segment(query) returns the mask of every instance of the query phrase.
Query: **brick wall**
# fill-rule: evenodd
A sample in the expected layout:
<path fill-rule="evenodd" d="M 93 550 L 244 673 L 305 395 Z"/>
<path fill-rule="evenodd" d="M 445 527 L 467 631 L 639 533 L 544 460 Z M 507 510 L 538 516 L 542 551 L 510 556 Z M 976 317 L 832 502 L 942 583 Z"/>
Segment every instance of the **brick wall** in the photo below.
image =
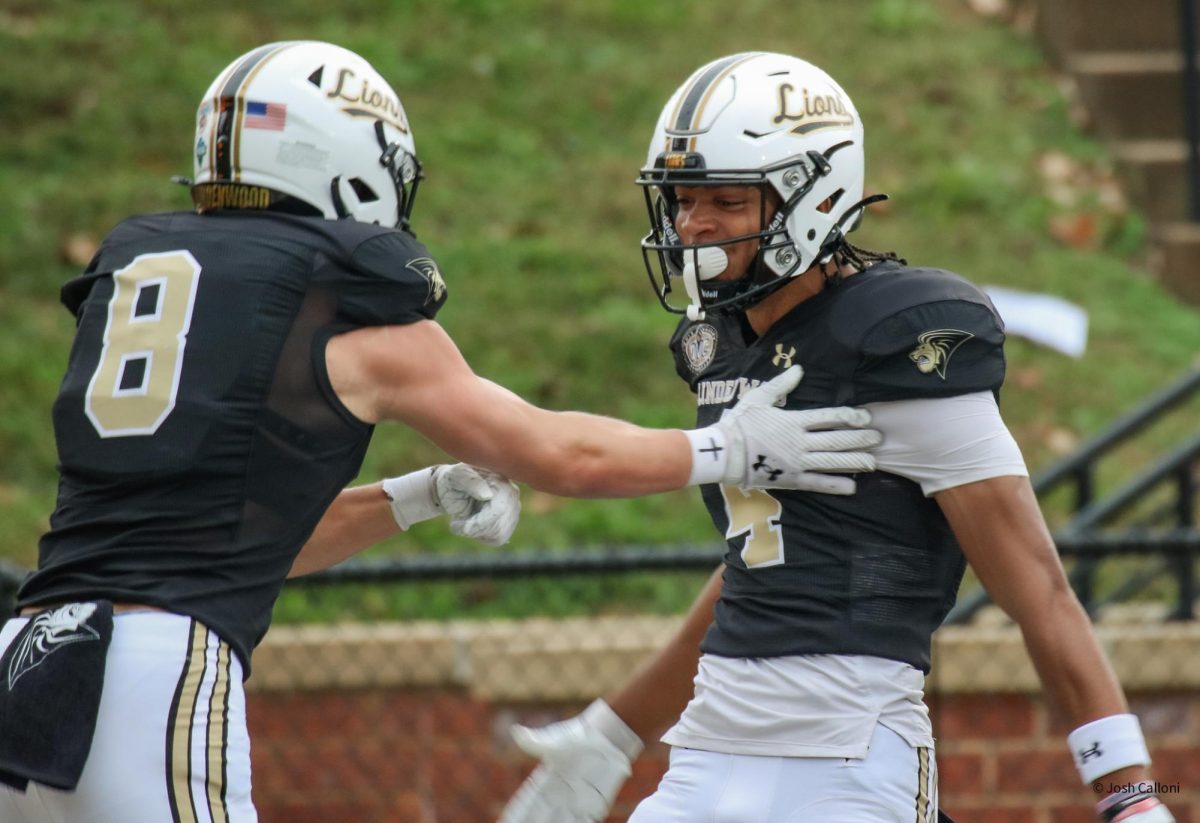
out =
<path fill-rule="evenodd" d="M 668 619 L 613 619 L 293 629 L 274 629 L 256 658 L 249 696 L 256 801 L 263 823 L 337 822 L 482 823 L 492 821 L 531 764 L 508 739 L 507 730 L 514 721 L 537 725 L 576 713 L 593 697 L 617 684 L 675 625 Z M 938 746 L 942 807 L 960 823 L 1091 823 L 1090 791 L 1082 787 L 1065 748 L 1065 729 L 1041 698 L 1018 635 L 1008 626 L 940 631 L 929 688 Z M 1098 630 L 1147 734 L 1155 761 L 1154 774 L 1179 823 L 1200 823 L 1200 625 L 1103 626 Z M 651 792 L 666 766 L 666 747 L 656 744 L 639 760 L 610 820 L 623 821 L 638 800 Z"/>

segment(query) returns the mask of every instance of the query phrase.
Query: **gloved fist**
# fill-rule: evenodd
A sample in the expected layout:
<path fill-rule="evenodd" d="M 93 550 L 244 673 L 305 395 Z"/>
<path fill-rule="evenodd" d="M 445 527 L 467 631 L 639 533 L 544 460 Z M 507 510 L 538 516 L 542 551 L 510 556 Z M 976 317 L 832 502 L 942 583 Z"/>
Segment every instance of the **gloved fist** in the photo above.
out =
<path fill-rule="evenodd" d="M 718 482 L 743 487 L 783 488 L 846 495 L 854 493 L 855 484 L 852 478 L 827 474 L 831 472 L 870 472 L 876 469 L 875 458 L 867 451 L 883 442 L 879 431 L 865 428 L 870 422 L 870 414 L 863 409 L 839 407 L 806 410 L 786 410 L 777 407 L 800 382 L 804 371 L 798 366 L 793 366 L 774 378 L 745 393 L 734 407 L 726 411 L 712 429 L 717 430 L 727 452 L 727 461 Z M 699 448 L 693 456 L 703 455 L 705 449 Z M 692 482 L 714 482 L 710 479 Z"/>
<path fill-rule="evenodd" d="M 514 725 L 512 732 L 514 740 L 523 751 L 542 761 L 524 782 L 502 812 L 499 823 L 596 823 L 605 819 L 621 787 L 632 771 L 632 763 L 641 751 L 643 743 L 603 700 L 597 700 L 579 716 L 538 729 Z"/>
<path fill-rule="evenodd" d="M 433 492 L 435 501 L 450 518 L 450 529 L 454 534 L 476 540 L 491 546 L 501 546 L 509 540 L 518 523 L 521 506 L 519 490 L 513 482 L 495 472 L 460 463 L 433 467 Z"/>
<path fill-rule="evenodd" d="M 1153 793 L 1146 791 L 1138 791 L 1110 795 L 1097 805 L 1098 820 L 1103 823 L 1175 823 L 1175 819 L 1168 809 Z"/>
<path fill-rule="evenodd" d="M 445 514 L 450 517 L 451 532 L 494 546 L 507 542 L 516 527 L 520 512 L 520 498 L 518 488 L 500 474 L 460 463 L 435 466 L 383 481 L 383 489 L 391 501 L 392 513 L 398 525 L 406 530 L 416 523 Z"/>

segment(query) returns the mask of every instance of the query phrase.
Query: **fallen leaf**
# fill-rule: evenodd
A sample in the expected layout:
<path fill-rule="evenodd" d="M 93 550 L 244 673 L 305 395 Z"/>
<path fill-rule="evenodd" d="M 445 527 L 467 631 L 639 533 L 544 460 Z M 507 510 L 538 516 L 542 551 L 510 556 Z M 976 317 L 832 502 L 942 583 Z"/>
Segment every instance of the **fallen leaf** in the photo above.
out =
<path fill-rule="evenodd" d="M 559 508 L 563 502 L 561 498 L 544 492 L 534 490 L 530 490 L 523 500 L 523 505 L 527 512 L 540 515 L 549 513 Z"/>
<path fill-rule="evenodd" d="M 1071 215 L 1058 215 L 1051 217 L 1048 223 L 1048 230 L 1051 236 L 1063 244 L 1076 249 L 1091 249 L 1096 247 L 1098 234 L 1096 217 L 1088 213 L 1079 213 Z"/>
<path fill-rule="evenodd" d="M 993 18 L 1007 17 L 1010 11 L 1008 0 L 969 0 L 969 5 L 972 10 L 984 17 Z"/>
<path fill-rule="evenodd" d="M 1050 429 L 1044 436 L 1045 445 L 1050 451 L 1058 455 L 1064 455 L 1075 451 L 1079 444 L 1079 437 L 1074 433 L 1066 429 L 1056 427 Z"/>
<path fill-rule="evenodd" d="M 99 243 L 92 235 L 77 233 L 67 237 L 60 248 L 60 253 L 63 260 L 78 268 L 83 268 L 88 265 L 98 249 Z"/>

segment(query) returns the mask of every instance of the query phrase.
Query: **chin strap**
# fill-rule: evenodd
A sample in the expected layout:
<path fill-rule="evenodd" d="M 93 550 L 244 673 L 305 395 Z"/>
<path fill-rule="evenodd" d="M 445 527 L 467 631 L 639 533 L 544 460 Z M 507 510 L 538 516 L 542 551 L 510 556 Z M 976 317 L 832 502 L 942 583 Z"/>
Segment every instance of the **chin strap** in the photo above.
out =
<path fill-rule="evenodd" d="M 687 261 L 684 266 L 682 276 L 686 293 L 689 299 L 689 303 L 686 309 L 686 315 L 689 321 L 694 322 L 705 319 L 706 315 L 699 290 L 697 269 L 691 261 Z"/>

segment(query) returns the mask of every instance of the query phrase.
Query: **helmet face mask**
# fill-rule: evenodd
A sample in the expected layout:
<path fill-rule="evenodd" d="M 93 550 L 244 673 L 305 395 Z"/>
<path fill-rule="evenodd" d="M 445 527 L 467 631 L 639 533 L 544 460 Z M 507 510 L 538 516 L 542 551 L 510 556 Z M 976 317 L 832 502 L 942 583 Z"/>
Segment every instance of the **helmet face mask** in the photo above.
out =
<path fill-rule="evenodd" d="M 267 44 L 237 58 L 219 74 L 202 98 L 197 111 L 194 150 L 193 198 L 199 211 L 220 208 L 266 208 L 393 226 L 407 226 L 422 173 L 407 117 L 399 98 L 384 79 L 361 57 L 336 45 L 312 41 L 292 41 Z"/>
<path fill-rule="evenodd" d="M 701 67 L 671 97 L 660 116 L 638 183 L 644 190 L 651 230 L 642 240 L 643 258 L 655 293 L 668 311 L 696 316 L 706 311 L 738 311 L 754 304 L 815 264 L 829 259 L 860 212 L 864 177 L 861 120 L 845 92 L 822 70 L 794 57 L 762 52 L 731 55 Z M 755 186 L 779 205 L 769 220 L 764 206 L 757 233 L 691 246 L 683 244 L 674 226 L 674 186 Z M 727 245 L 753 240 L 759 243 L 753 263 L 734 280 L 704 284 L 686 307 L 674 300 L 672 283 L 684 275 L 686 255 L 704 246 Z"/>

